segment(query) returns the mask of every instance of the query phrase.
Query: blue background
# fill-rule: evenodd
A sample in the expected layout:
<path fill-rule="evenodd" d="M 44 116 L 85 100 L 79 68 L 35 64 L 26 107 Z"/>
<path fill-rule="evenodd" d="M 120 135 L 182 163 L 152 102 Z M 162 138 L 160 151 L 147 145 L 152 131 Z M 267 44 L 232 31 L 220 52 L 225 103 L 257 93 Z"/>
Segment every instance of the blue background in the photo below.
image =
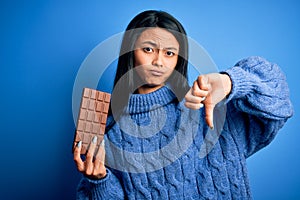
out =
<path fill-rule="evenodd" d="M 290 0 L 268 1 L 254 0 L 250 2 L 234 0 L 225 1 L 183 0 L 135 0 L 118 1 L 112 0 L 107 2 L 95 1 L 60 1 L 0 1 L 0 25 L 1 29 L 0 46 L 1 127 L 0 150 L 1 154 L 0 177 L 0 199 L 74 199 L 76 186 L 81 176 L 76 170 L 72 159 L 71 148 L 75 126 L 72 117 L 72 89 L 77 72 L 84 59 L 95 46 L 109 37 L 124 30 L 130 20 L 139 12 L 148 9 L 161 9 L 169 12 L 181 21 L 190 36 L 204 47 L 221 70 L 230 67 L 242 58 L 252 55 L 259 55 L 279 64 L 286 74 L 291 92 L 291 97 L 295 110 L 295 115 L 288 122 L 271 145 L 251 157 L 248 161 L 250 180 L 254 199 L 300 199 L 300 162 L 299 158 L 300 146 L 299 124 L 300 118 L 298 114 L 300 104 L 299 83 L 300 21 L 299 2 Z"/>

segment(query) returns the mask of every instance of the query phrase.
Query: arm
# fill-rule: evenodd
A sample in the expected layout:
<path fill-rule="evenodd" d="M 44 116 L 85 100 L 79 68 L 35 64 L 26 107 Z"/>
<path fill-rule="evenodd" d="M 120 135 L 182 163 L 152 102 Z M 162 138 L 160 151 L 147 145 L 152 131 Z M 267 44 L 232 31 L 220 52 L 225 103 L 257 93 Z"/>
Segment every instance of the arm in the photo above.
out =
<path fill-rule="evenodd" d="M 228 127 L 226 127 L 242 145 L 242 148 L 246 158 L 258 150 L 270 143 L 273 138 L 289 117 L 291 117 L 293 112 L 291 103 L 289 99 L 289 92 L 285 77 L 277 65 L 271 63 L 260 57 L 250 57 L 239 62 L 233 67 L 229 69 L 224 73 L 220 74 L 215 73 L 213 74 L 202 75 L 195 81 L 193 86 L 186 96 L 186 106 L 193 109 L 205 106 L 206 120 L 211 128 L 213 124 L 213 110 L 216 104 L 227 96 L 227 115 Z"/>
<path fill-rule="evenodd" d="M 235 135 L 244 145 L 243 146 L 245 157 L 248 157 L 271 142 L 279 130 L 284 124 L 288 118 L 292 116 L 293 112 L 292 106 L 289 97 L 289 91 L 285 76 L 277 65 L 273 64 L 262 58 L 258 57 L 250 57 L 239 62 L 233 67 L 227 70 L 226 73 L 230 76 L 232 83 L 232 90 L 227 100 L 228 104 L 227 114 L 228 112 L 229 127 Z"/>
<path fill-rule="evenodd" d="M 239 62 L 233 67 L 225 71 L 231 78 L 233 87 L 230 95 L 227 101 L 233 100 L 236 108 L 250 114 L 276 120 L 285 119 L 292 116 L 292 106 L 289 97 L 289 89 L 284 74 L 276 64 L 273 64 L 262 58 L 258 57 L 249 57 L 251 58 L 244 59 Z"/>
<path fill-rule="evenodd" d="M 104 164 L 105 158 L 104 138 L 102 141 L 96 155 L 95 154 L 97 139 L 96 135 L 90 144 L 88 151 L 86 155 L 86 160 L 84 161 L 82 160 L 80 155 L 81 149 L 81 141 L 77 144 L 74 150 L 74 160 L 78 170 L 84 175 L 78 186 L 76 198 L 79 199 L 114 199 L 119 200 L 124 199 L 124 194 L 123 189 L 119 180 L 110 170 L 106 168 Z"/>

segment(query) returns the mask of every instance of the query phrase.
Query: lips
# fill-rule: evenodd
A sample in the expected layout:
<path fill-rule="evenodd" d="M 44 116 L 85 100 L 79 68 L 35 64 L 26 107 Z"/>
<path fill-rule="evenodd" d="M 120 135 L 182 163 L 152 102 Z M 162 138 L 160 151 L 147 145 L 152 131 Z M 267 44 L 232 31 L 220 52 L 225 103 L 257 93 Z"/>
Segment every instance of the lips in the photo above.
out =
<path fill-rule="evenodd" d="M 162 71 L 156 70 L 150 70 L 150 73 L 154 76 L 162 76 L 164 73 Z"/>

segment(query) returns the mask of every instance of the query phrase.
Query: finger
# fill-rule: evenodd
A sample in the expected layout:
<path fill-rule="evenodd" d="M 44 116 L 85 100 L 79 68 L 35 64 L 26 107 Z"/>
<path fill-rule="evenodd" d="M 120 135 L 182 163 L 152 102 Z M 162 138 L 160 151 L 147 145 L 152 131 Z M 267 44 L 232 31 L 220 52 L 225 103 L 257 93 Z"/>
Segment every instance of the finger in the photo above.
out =
<path fill-rule="evenodd" d="M 195 96 L 198 96 L 195 94 L 199 91 L 200 91 L 199 85 L 198 85 L 197 81 L 194 81 L 193 85 L 191 89 L 192 94 L 191 92 L 191 94 Z"/>
<path fill-rule="evenodd" d="M 190 93 L 189 93 L 185 96 L 185 100 L 188 102 L 192 103 L 196 103 L 196 104 L 200 103 L 205 100 L 205 97 L 203 97 L 195 96 Z"/>
<path fill-rule="evenodd" d="M 200 91 L 201 90 L 204 90 L 208 91 L 210 88 L 208 82 L 208 77 L 204 75 L 202 75 L 198 77 L 197 82 L 199 86 Z"/>
<path fill-rule="evenodd" d="M 102 178 L 106 176 L 106 169 L 104 165 L 105 159 L 105 146 L 104 141 L 105 143 L 104 138 L 101 142 L 96 156 L 93 174 L 95 176 L 98 178 Z"/>
<path fill-rule="evenodd" d="M 90 144 L 88 151 L 86 155 L 86 174 L 89 175 L 93 172 L 94 166 L 93 160 L 96 147 L 97 141 L 97 136 L 94 136 Z"/>
<path fill-rule="evenodd" d="M 191 93 L 193 96 L 204 97 L 208 95 L 208 91 L 200 89 L 199 85 L 197 81 L 195 81 L 193 85 Z"/>
<path fill-rule="evenodd" d="M 76 146 L 74 150 L 74 160 L 78 170 L 79 171 L 81 172 L 84 171 L 84 163 L 81 158 L 80 154 L 82 146 L 82 142 L 80 141 L 79 141 Z"/>
<path fill-rule="evenodd" d="M 105 145 L 104 138 L 100 144 L 98 151 L 96 155 L 95 162 L 94 161 L 95 165 L 95 168 L 98 169 L 101 167 L 99 166 L 104 166 L 105 158 Z"/>
<path fill-rule="evenodd" d="M 213 122 L 213 114 L 214 106 L 216 105 L 210 104 L 205 104 L 205 109 L 206 117 L 205 115 L 206 122 L 211 129 L 215 128 L 214 127 Z"/>
<path fill-rule="evenodd" d="M 201 103 L 196 104 L 194 103 L 189 102 L 185 102 L 185 106 L 188 108 L 195 110 L 197 110 L 203 107 L 203 104 Z"/>

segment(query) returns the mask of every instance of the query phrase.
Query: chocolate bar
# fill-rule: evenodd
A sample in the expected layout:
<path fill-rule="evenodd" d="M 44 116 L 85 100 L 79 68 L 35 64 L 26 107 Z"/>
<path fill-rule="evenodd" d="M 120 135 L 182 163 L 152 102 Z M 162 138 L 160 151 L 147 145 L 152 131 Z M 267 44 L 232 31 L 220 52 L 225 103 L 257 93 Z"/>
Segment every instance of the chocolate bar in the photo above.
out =
<path fill-rule="evenodd" d="M 76 144 L 80 141 L 82 142 L 81 154 L 86 154 L 89 145 L 93 137 L 97 136 L 98 140 L 97 141 L 97 149 L 104 137 L 107 115 L 109 108 L 110 99 L 111 95 L 107 93 L 88 88 L 84 88 L 83 91 L 81 101 L 80 108 L 78 116 L 76 130 L 74 139 L 73 148 L 74 149 Z"/>

